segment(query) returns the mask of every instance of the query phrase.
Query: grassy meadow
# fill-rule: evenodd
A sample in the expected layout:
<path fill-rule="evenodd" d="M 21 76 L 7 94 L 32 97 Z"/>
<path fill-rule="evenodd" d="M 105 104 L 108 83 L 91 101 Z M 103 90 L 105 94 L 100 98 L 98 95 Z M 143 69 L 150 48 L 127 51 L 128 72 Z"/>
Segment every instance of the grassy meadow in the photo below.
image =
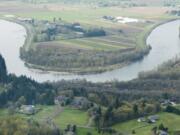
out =
<path fill-rule="evenodd" d="M 58 116 L 54 118 L 55 123 L 58 125 L 59 125 L 59 127 L 63 129 L 66 128 L 67 125 L 70 124 L 74 124 L 78 126 L 86 126 L 87 122 L 88 124 L 88 118 L 89 120 L 87 112 L 75 109 L 69 108 L 64 108 L 63 112 L 61 112 Z"/>
<path fill-rule="evenodd" d="M 169 113 L 163 113 L 165 112 L 158 114 L 160 116 L 160 120 L 157 123 L 153 124 L 149 124 L 141 122 L 142 123 L 137 122 L 137 118 L 136 120 L 131 120 L 131 121 L 119 124 L 113 126 L 113 128 L 117 130 L 118 131 L 122 131 L 120 132 L 131 134 L 132 130 L 135 130 L 136 132 L 136 134 L 141 135 L 151 135 L 152 133 L 152 128 L 156 126 L 158 127 L 162 122 L 164 125 L 164 126 L 168 127 L 170 132 L 172 133 L 174 131 L 179 131 L 180 129 L 180 117 L 178 115 Z"/>

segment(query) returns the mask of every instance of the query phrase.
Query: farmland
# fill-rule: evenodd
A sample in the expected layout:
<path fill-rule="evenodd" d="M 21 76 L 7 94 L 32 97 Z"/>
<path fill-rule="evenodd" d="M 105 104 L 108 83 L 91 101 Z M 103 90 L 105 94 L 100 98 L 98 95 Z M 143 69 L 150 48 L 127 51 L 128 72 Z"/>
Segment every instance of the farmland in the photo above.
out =
<path fill-rule="evenodd" d="M 56 46 L 60 46 L 69 48 L 73 48 L 85 50 L 104 50 L 104 51 L 120 49 L 134 48 L 135 47 L 134 42 L 133 40 L 129 40 L 124 38 L 124 40 L 122 37 L 122 40 L 115 36 L 110 37 L 109 35 L 108 37 L 98 38 L 85 38 L 75 39 L 63 40 L 52 42 L 52 44 L 56 44 Z M 48 43 L 40 43 L 40 45 L 42 44 L 46 46 L 47 45 L 48 47 Z"/>
<path fill-rule="evenodd" d="M 58 126 L 59 124 L 59 127 L 65 129 L 67 125 L 72 123 L 73 124 L 80 126 L 85 126 L 88 122 L 88 115 L 85 111 L 81 111 L 76 109 L 69 108 L 65 108 L 63 112 L 58 116 L 55 118 L 55 122 Z"/>

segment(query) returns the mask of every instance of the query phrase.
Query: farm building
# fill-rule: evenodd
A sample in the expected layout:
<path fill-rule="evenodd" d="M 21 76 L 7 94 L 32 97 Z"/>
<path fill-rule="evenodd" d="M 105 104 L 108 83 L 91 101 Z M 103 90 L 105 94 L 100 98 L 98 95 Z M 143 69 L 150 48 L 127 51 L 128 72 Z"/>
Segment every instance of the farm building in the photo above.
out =
<path fill-rule="evenodd" d="M 161 105 L 166 106 L 173 105 L 171 106 L 176 106 L 176 103 L 170 100 L 166 100 L 162 102 Z"/>
<path fill-rule="evenodd" d="M 33 22 L 33 19 L 31 18 L 24 18 L 18 17 L 17 19 L 22 22 L 31 23 Z"/>
<path fill-rule="evenodd" d="M 140 118 L 139 117 L 137 121 L 140 122 L 145 122 L 147 120 L 143 117 Z"/>
<path fill-rule="evenodd" d="M 54 103 L 57 105 L 66 105 L 69 99 L 68 97 L 64 96 L 59 96 L 54 99 Z"/>
<path fill-rule="evenodd" d="M 36 112 L 35 106 L 33 105 L 22 105 L 20 108 L 19 112 L 24 114 L 31 115 L 35 114 Z"/>
<path fill-rule="evenodd" d="M 153 115 L 148 117 L 148 121 L 151 123 L 155 123 L 158 119 L 159 121 L 159 116 L 157 115 Z"/>
<path fill-rule="evenodd" d="M 160 131 L 160 134 L 158 135 L 168 135 L 168 133 L 164 131 Z"/>

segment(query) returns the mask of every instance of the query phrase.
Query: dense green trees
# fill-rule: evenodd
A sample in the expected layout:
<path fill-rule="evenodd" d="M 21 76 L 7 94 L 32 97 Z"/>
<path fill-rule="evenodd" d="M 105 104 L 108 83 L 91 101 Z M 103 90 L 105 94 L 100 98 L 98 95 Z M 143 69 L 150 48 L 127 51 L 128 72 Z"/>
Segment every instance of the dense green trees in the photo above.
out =
<path fill-rule="evenodd" d="M 105 36 L 106 34 L 106 32 L 101 28 L 102 29 L 95 28 L 97 29 L 89 29 L 89 30 L 85 32 L 85 36 L 88 37 L 92 37 Z"/>
<path fill-rule="evenodd" d="M 173 10 L 169 12 L 171 13 L 169 14 L 180 16 L 180 10 Z"/>
<path fill-rule="evenodd" d="M 6 81 L 7 77 L 7 71 L 5 62 L 4 58 L 0 55 L 0 82 L 2 82 Z"/>
<path fill-rule="evenodd" d="M 129 63 L 142 59 L 145 55 L 149 53 L 150 47 L 147 47 L 141 50 L 131 49 L 124 50 L 110 51 L 102 51 L 88 50 L 90 51 L 77 50 L 67 51 L 63 52 L 63 49 L 55 47 L 56 48 L 50 47 L 52 48 L 46 48 L 43 46 L 38 46 L 35 51 L 32 49 L 27 52 L 23 51 L 21 53 L 21 58 L 26 60 L 29 63 L 37 65 L 37 67 L 42 66 L 46 69 L 63 71 L 64 72 L 76 72 L 80 73 L 89 72 L 100 72 L 108 70 L 113 65 L 115 65 Z"/>
<path fill-rule="evenodd" d="M 165 110 L 166 112 L 173 113 L 179 115 L 180 115 L 180 109 L 178 109 L 172 106 L 167 106 Z"/>
<path fill-rule="evenodd" d="M 48 105 L 54 104 L 55 91 L 51 89 L 53 89 L 52 85 L 46 83 L 42 84 L 40 84 L 24 76 L 17 77 L 13 75 L 7 75 L 7 71 L 5 62 L 3 57 L 0 54 L 0 82 L 2 89 L 1 87 L 0 98 L 0 105 L 1 107 L 7 105 L 8 101 L 19 104 L 21 103 L 28 104 L 37 104 L 35 103 L 44 104 L 50 104 Z"/>
<path fill-rule="evenodd" d="M 6 104 L 10 101 L 15 103 L 16 102 L 21 100 L 22 98 L 23 95 L 24 97 L 25 104 L 38 104 L 36 103 L 43 104 L 47 104 L 51 105 L 55 103 L 54 102 L 55 91 L 52 90 L 52 86 L 48 84 L 39 84 L 36 82 L 24 76 L 18 77 L 18 78 L 12 75 L 9 75 L 8 78 L 8 82 L 4 85 L 9 85 L 9 87 L 7 87 L 6 91 L 4 91 L 0 93 L 0 105 L 2 106 Z"/>

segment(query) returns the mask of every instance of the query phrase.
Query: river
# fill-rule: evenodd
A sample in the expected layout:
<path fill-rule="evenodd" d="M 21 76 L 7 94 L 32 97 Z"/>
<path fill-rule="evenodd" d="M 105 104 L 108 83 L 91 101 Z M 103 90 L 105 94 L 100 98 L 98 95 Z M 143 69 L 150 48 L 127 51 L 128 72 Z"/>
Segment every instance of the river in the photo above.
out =
<path fill-rule="evenodd" d="M 148 45 L 151 45 L 152 49 L 148 55 L 144 57 L 144 59 L 140 61 L 131 64 L 122 68 L 102 73 L 98 74 L 86 75 L 64 75 L 56 73 L 41 71 L 29 69 L 25 66 L 23 61 L 19 58 L 20 52 L 20 47 L 23 45 L 26 38 L 26 31 L 24 27 L 16 23 L 10 22 L 4 20 L 0 20 L 0 52 L 5 59 L 7 67 L 8 73 L 12 73 L 18 76 L 24 75 L 33 79 L 39 82 L 50 81 L 59 81 L 63 79 L 65 80 L 80 79 L 85 79 L 92 82 L 103 82 L 115 80 L 122 81 L 126 81 L 134 79 L 138 77 L 139 72 L 153 70 L 151 69 L 156 69 L 161 64 L 173 58 L 178 55 L 179 55 L 180 51 L 180 46 L 179 31 L 180 21 L 178 20 L 166 23 L 161 25 L 154 29 L 148 37 L 146 41 Z"/>

